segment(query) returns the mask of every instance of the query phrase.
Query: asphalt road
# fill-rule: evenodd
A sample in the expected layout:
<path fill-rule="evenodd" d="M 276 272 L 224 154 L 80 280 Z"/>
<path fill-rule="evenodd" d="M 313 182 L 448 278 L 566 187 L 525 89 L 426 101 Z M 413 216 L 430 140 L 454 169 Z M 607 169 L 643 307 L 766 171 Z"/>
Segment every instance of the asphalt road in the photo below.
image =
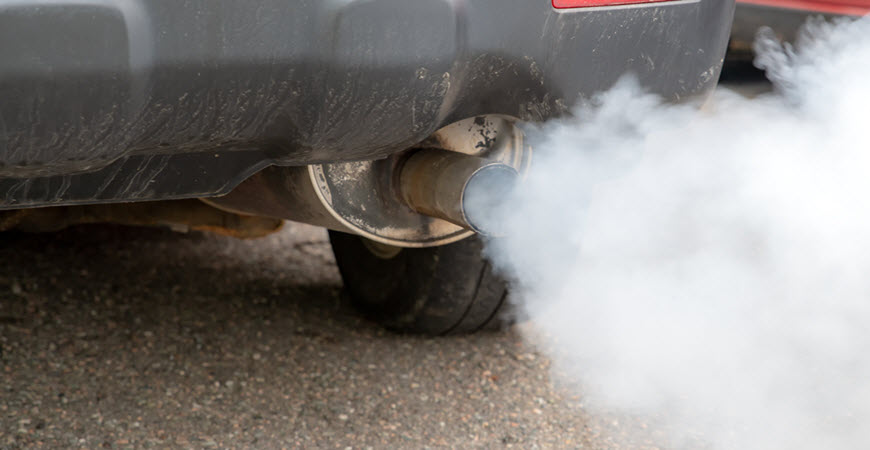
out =
<path fill-rule="evenodd" d="M 290 223 L 282 232 L 261 240 L 247 241 L 201 233 L 182 234 L 160 229 L 86 225 L 51 234 L 0 233 L 0 448 L 511 448 L 667 448 L 667 433 L 641 419 L 587 414 L 582 408 L 582 394 L 554 384 L 548 359 L 524 342 L 518 329 L 472 336 L 431 339 L 391 334 L 358 317 L 347 304 L 324 230 Z"/>
<path fill-rule="evenodd" d="M 549 361 L 522 341 L 517 329 L 466 337 L 430 339 L 391 334 L 359 318 L 343 299 L 341 283 L 323 230 L 292 224 L 276 235 L 253 242 L 200 233 L 178 234 L 167 230 L 113 226 L 81 226 L 54 234 L 0 234 L 0 448 L 46 447 L 51 448 L 473 448 L 628 448 L 651 447 L 663 437 L 639 421 L 587 415 L 581 407 L 582 399 L 550 382 Z"/>

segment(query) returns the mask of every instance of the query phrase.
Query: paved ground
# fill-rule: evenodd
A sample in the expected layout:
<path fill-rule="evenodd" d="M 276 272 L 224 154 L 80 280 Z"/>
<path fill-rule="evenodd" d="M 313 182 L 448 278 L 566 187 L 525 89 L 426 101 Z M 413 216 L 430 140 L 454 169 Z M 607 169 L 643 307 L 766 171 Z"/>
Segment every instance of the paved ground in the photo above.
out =
<path fill-rule="evenodd" d="M 277 235 L 253 242 L 204 234 L 178 234 L 163 230 L 100 226 L 80 227 L 50 235 L 0 234 L 0 448 L 32 447 L 313 448 L 537 447 L 637 448 L 662 438 L 652 430 L 637 435 L 641 422 L 585 415 L 578 399 L 563 394 L 549 382 L 549 362 L 521 341 L 516 330 L 470 337 L 427 339 L 390 334 L 358 318 L 343 300 L 340 281 L 323 230 L 293 224 Z"/>

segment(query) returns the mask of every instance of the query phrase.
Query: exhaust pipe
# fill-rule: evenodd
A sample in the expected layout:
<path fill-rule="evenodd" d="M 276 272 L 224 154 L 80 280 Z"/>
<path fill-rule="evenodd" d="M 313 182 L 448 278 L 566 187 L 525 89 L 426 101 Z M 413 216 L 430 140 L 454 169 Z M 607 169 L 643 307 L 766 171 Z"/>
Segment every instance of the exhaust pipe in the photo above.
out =
<path fill-rule="evenodd" d="M 414 153 L 400 166 L 398 183 L 401 200 L 412 209 L 422 214 L 442 219 L 484 235 L 503 235 L 502 216 L 506 202 L 518 183 L 520 174 L 513 167 L 497 161 L 438 149 L 424 149 Z"/>
<path fill-rule="evenodd" d="M 478 233 L 494 236 L 503 234 L 503 213 L 522 172 L 530 162 L 531 150 L 524 143 L 522 134 L 511 119 L 498 116 L 481 116 L 457 122 L 439 130 L 417 149 L 395 154 L 385 159 L 314 165 L 303 167 L 269 167 L 254 175 L 224 196 L 202 200 L 215 207 L 235 213 L 291 220 L 356 234 L 377 242 L 395 247 L 428 247 L 452 243 Z"/>

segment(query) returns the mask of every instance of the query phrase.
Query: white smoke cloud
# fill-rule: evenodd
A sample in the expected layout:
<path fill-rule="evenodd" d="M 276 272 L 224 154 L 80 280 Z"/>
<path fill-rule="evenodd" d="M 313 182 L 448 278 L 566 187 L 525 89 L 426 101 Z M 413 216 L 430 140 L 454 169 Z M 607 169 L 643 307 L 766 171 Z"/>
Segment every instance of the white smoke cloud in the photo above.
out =
<path fill-rule="evenodd" d="M 488 252 L 514 282 L 515 297 L 547 338 L 543 342 L 559 366 L 581 385 L 585 405 L 593 410 L 664 416 L 677 429 L 699 431 L 713 447 L 749 449 L 819 449 L 870 448 L 870 18 L 852 22 L 809 24 L 794 49 L 767 37 L 758 41 L 759 61 L 775 84 L 775 93 L 749 100 L 723 89 L 702 109 L 664 103 L 626 80 L 577 111 L 574 117 L 529 132 L 536 152 L 533 167 L 513 203 L 508 226 L 512 237 L 491 241 Z"/>

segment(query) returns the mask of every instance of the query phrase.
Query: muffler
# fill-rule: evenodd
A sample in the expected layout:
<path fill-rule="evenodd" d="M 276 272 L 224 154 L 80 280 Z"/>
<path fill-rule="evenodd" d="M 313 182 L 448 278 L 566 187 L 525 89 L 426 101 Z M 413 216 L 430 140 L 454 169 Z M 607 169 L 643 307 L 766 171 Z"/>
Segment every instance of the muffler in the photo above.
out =
<path fill-rule="evenodd" d="M 486 116 L 461 121 L 441 129 L 418 147 L 381 160 L 315 165 L 304 167 L 270 167 L 251 177 L 226 196 L 203 200 L 213 206 L 236 213 L 271 217 L 301 222 L 359 235 L 380 243 L 398 247 L 425 247 L 448 244 L 478 233 L 496 235 L 502 232 L 500 214 L 530 160 L 531 151 L 523 143 L 522 134 L 511 119 L 499 116 Z"/>

